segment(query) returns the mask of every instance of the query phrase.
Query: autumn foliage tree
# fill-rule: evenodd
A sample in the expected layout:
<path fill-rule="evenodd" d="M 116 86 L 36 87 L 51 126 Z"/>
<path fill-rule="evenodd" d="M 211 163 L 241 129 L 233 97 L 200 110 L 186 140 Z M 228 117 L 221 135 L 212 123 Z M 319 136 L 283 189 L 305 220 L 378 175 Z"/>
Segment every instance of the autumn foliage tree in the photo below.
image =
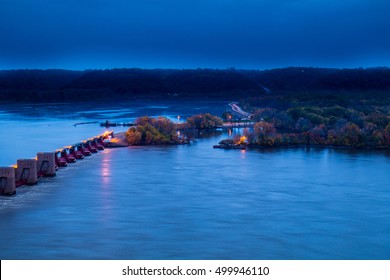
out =
<path fill-rule="evenodd" d="M 192 116 L 188 118 L 187 119 L 187 123 L 190 128 L 197 129 L 209 129 L 219 127 L 223 125 L 223 121 L 219 117 L 211 115 L 210 113 L 205 113 L 207 114 L 200 114 Z"/>
<path fill-rule="evenodd" d="M 348 122 L 340 131 L 340 133 L 336 142 L 336 144 L 349 147 L 357 147 L 363 145 L 363 136 L 361 131 L 359 127 L 355 124 L 351 122 Z"/>
<path fill-rule="evenodd" d="M 372 107 L 366 105 L 361 109 L 360 107 L 346 108 L 338 105 L 329 107 L 309 106 L 299 106 L 282 110 L 271 108 L 255 109 L 253 120 L 260 120 L 251 128 L 246 129 L 242 132 L 247 138 L 249 143 L 254 146 L 280 146 L 303 145 L 338 146 L 356 148 L 390 148 L 390 107 L 385 105 Z"/>
<path fill-rule="evenodd" d="M 253 130 L 254 131 L 254 135 L 255 143 L 262 146 L 274 146 L 276 137 L 276 130 L 273 124 L 264 121 L 260 121 L 255 124 Z"/>
<path fill-rule="evenodd" d="M 168 119 L 163 117 L 153 118 L 145 116 L 138 118 L 135 122 L 137 126 L 129 128 L 125 134 L 127 142 L 131 145 L 143 145 L 166 144 L 176 144 L 181 142 L 176 133 L 176 129 L 174 123 Z"/>

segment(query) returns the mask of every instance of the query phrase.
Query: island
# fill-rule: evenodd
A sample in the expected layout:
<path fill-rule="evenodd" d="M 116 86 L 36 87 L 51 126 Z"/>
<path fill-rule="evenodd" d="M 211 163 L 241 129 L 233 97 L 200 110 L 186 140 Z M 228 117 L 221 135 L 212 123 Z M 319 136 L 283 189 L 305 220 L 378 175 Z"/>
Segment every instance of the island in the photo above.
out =
<path fill-rule="evenodd" d="M 223 124 L 222 119 L 221 119 L 208 113 L 203 114 L 198 114 L 187 118 L 186 123 L 177 124 L 165 117 L 161 117 L 154 118 L 147 116 L 140 117 L 136 119 L 135 126 L 130 127 L 124 134 L 125 139 L 129 145 L 169 145 L 188 144 L 192 141 L 189 133 L 190 130 L 209 129 L 214 129 L 222 126 Z M 186 133 L 180 133 L 182 132 L 188 132 Z"/>

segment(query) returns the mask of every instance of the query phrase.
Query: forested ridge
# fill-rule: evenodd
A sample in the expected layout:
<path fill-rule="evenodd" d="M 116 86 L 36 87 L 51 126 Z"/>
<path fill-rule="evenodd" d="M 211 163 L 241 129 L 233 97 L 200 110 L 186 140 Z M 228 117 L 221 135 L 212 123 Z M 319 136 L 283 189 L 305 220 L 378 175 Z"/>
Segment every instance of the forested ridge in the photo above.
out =
<path fill-rule="evenodd" d="M 0 100 L 5 101 L 32 102 L 84 101 L 87 99 L 102 100 L 156 98 L 210 98 L 229 99 L 256 98 L 271 92 L 276 94 L 301 93 L 307 94 L 309 92 L 324 98 L 329 91 L 341 93 L 346 92 L 390 92 L 390 68 L 344 69 L 314 68 L 291 67 L 282 69 L 262 70 L 250 70 L 228 69 L 224 70 L 206 69 L 183 70 L 167 69 L 135 69 L 88 70 L 82 71 L 58 70 L 6 70 L 0 71 Z"/>

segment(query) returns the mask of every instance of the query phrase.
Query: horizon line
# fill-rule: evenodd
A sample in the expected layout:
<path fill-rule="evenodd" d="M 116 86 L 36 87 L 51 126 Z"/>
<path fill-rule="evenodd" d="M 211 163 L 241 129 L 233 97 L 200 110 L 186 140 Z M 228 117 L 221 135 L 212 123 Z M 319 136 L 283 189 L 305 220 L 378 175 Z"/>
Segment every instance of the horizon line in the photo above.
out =
<path fill-rule="evenodd" d="M 361 69 L 365 70 L 370 69 L 390 69 L 390 66 L 373 66 L 365 67 L 361 66 L 357 67 L 332 67 L 310 66 L 291 66 L 268 68 L 249 68 L 236 67 L 233 66 L 224 68 L 220 67 L 196 67 L 190 68 L 182 67 L 184 68 L 162 67 L 123 67 L 101 68 L 86 68 L 82 69 L 60 68 L 18 68 L 10 69 L 12 68 L 4 69 L 0 69 L 0 71 L 72 71 L 76 72 L 93 71 L 101 71 L 120 70 L 125 69 L 129 70 L 133 69 L 142 70 L 204 70 L 228 70 L 251 71 L 260 71 L 275 70 L 295 68 L 310 69 L 327 69 L 348 70 L 352 70 Z"/>

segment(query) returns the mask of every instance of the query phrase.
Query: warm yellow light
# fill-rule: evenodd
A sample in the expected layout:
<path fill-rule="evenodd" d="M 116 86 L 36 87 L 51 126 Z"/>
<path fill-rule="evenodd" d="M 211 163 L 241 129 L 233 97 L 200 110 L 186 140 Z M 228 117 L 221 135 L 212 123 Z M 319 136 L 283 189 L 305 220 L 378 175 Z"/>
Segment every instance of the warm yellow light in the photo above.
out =
<path fill-rule="evenodd" d="M 241 136 L 239 140 L 239 143 L 237 144 L 241 144 L 246 143 L 244 142 L 248 139 L 247 138 L 246 136 Z"/>

